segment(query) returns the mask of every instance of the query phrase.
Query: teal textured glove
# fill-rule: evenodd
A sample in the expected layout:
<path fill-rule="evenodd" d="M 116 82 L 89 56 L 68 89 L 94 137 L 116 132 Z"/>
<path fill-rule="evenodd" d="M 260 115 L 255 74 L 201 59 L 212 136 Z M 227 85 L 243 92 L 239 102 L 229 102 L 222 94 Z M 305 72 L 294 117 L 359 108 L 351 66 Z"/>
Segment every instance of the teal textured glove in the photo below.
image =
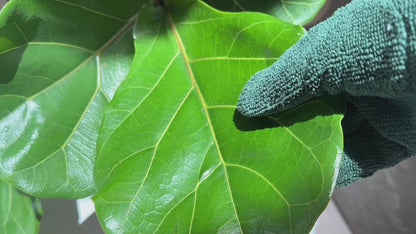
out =
<path fill-rule="evenodd" d="M 242 91 L 237 108 L 243 115 L 250 116 L 267 115 L 294 107 L 314 97 L 328 93 L 333 95 L 345 92 L 349 94 L 347 111 L 342 123 L 344 134 L 344 154 L 337 182 L 337 187 L 348 185 L 358 179 L 371 175 L 379 169 L 391 166 L 406 158 L 416 154 L 416 0 L 355 0 L 346 6 L 336 11 L 332 17 L 314 27 L 295 45 L 289 49 L 270 67 L 257 73 L 251 78 Z"/>

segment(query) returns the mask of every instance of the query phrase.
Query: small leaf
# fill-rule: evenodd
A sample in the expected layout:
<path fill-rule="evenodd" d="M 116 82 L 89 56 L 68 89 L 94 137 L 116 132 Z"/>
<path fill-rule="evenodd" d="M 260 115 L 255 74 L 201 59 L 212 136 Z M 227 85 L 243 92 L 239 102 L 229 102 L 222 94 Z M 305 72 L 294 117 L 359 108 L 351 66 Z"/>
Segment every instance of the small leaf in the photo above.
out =
<path fill-rule="evenodd" d="M 39 206 L 39 201 L 26 195 L 12 187 L 11 185 L 1 180 L 0 181 L 0 222 L 2 226 L 0 229 L 0 233 L 38 233 L 40 222 L 40 215 L 38 218 L 35 209 L 39 209 L 39 207 L 34 207 L 34 205 Z"/>
<path fill-rule="evenodd" d="M 280 1 L 272 0 L 206 0 L 204 1 L 216 8 L 227 11 L 255 11 L 267 13 L 276 17 L 286 22 L 298 25 L 304 25 L 311 21 L 316 15 L 324 4 L 326 0 L 278 0 Z"/>
<path fill-rule="evenodd" d="M 293 110 L 274 116 L 252 119 L 242 117 L 235 109 L 239 94 L 247 80 L 257 71 L 270 65 L 288 48 L 295 43 L 304 32 L 301 27 L 282 22 L 271 16 L 255 13 L 225 13 L 217 11 L 198 1 L 185 8 L 161 8 L 147 7 L 141 11 L 134 30 L 136 54 L 129 75 L 119 88 L 106 110 L 98 141 L 95 177 L 99 190 L 94 199 L 98 216 L 105 230 L 114 233 L 189 233 L 233 233 L 244 232 L 248 233 L 281 232 L 305 233 L 310 229 L 329 200 L 342 149 L 340 101 L 333 104 L 324 99 L 313 101 Z"/>
<path fill-rule="evenodd" d="M 0 21 L 0 177 L 16 186 L 27 193 L 45 197 L 73 198 L 84 197 L 94 192 L 93 169 L 95 159 L 96 141 L 105 106 L 112 97 L 118 85 L 125 77 L 130 67 L 134 51 L 132 46 L 131 27 L 135 20 L 137 11 L 145 1 L 132 0 L 120 2 L 95 0 L 87 1 L 75 1 L 53 0 L 42 1 L 28 0 L 11 1 L 1 12 Z"/>

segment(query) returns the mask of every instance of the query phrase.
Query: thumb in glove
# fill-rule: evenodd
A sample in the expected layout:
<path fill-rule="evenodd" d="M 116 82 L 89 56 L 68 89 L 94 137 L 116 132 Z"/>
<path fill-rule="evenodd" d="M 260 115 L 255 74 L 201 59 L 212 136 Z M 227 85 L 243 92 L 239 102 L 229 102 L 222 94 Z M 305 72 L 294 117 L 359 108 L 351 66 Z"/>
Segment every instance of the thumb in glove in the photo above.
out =
<path fill-rule="evenodd" d="M 415 81 L 416 71 L 416 17 L 416 2 L 409 0 L 378 0 L 372 1 L 356 0 L 345 7 L 338 10 L 332 17 L 311 29 L 298 43 L 284 53 L 279 60 L 270 67 L 255 74 L 243 89 L 237 108 L 243 115 L 250 116 L 266 115 L 294 107 L 314 97 L 328 93 L 334 95 L 344 91 L 350 94 L 351 112 L 358 113 L 353 115 L 347 112 L 342 126 L 353 126 L 357 131 L 348 131 L 348 135 L 344 134 L 345 140 L 345 152 L 337 185 L 345 185 L 373 173 L 378 169 L 392 164 L 416 152 L 416 107 Z M 369 143 L 367 147 L 354 147 L 354 139 L 363 138 L 362 129 L 370 129 L 374 136 L 367 135 L 364 139 Z M 402 131 L 396 132 L 388 127 L 391 122 Z M 385 146 L 381 153 L 370 147 Z M 391 153 L 396 160 L 382 160 Z M 393 108 L 385 108 L 391 103 L 398 104 Z M 381 112 L 385 119 L 377 117 Z M 393 151 L 401 149 L 397 156 Z M 391 114 L 391 109 L 399 111 Z"/>

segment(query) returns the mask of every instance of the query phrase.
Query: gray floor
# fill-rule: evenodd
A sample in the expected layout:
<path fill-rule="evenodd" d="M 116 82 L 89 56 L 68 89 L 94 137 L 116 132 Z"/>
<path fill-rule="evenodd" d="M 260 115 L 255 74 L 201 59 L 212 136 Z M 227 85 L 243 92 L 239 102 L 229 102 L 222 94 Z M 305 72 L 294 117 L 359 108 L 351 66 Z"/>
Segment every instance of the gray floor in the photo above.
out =
<path fill-rule="evenodd" d="M 384 234 L 393 233 L 397 234 L 402 233 L 416 233 L 416 156 L 401 162 L 399 165 L 392 168 L 380 171 L 373 176 L 346 187 L 335 190 L 333 199 L 353 233 L 371 233 Z"/>
<path fill-rule="evenodd" d="M 99 222 L 95 214 L 88 218 L 82 225 L 78 225 L 78 215 L 75 200 L 61 200 L 43 199 L 42 204 L 44 211 L 44 215 L 42 218 L 42 220 L 39 234 L 100 234 L 104 233 L 100 226 Z"/>

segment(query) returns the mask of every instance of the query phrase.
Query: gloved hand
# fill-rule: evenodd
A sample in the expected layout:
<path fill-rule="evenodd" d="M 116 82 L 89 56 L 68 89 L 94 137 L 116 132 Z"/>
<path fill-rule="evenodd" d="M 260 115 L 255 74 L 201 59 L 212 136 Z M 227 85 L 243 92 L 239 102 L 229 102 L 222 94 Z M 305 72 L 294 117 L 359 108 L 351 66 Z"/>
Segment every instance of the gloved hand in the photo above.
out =
<path fill-rule="evenodd" d="M 358 179 L 371 175 L 379 169 L 391 166 L 408 157 L 416 154 L 416 0 L 354 0 L 345 7 L 341 8 L 330 18 L 314 27 L 295 45 L 289 49 L 270 67 L 255 74 L 244 87 L 237 106 L 238 110 L 245 116 L 254 116 L 267 115 L 294 107 L 314 97 L 328 93 L 334 95 L 343 92 L 349 93 L 347 111 L 342 122 L 344 134 L 344 154 L 337 182 L 337 187 L 348 185 Z"/>

